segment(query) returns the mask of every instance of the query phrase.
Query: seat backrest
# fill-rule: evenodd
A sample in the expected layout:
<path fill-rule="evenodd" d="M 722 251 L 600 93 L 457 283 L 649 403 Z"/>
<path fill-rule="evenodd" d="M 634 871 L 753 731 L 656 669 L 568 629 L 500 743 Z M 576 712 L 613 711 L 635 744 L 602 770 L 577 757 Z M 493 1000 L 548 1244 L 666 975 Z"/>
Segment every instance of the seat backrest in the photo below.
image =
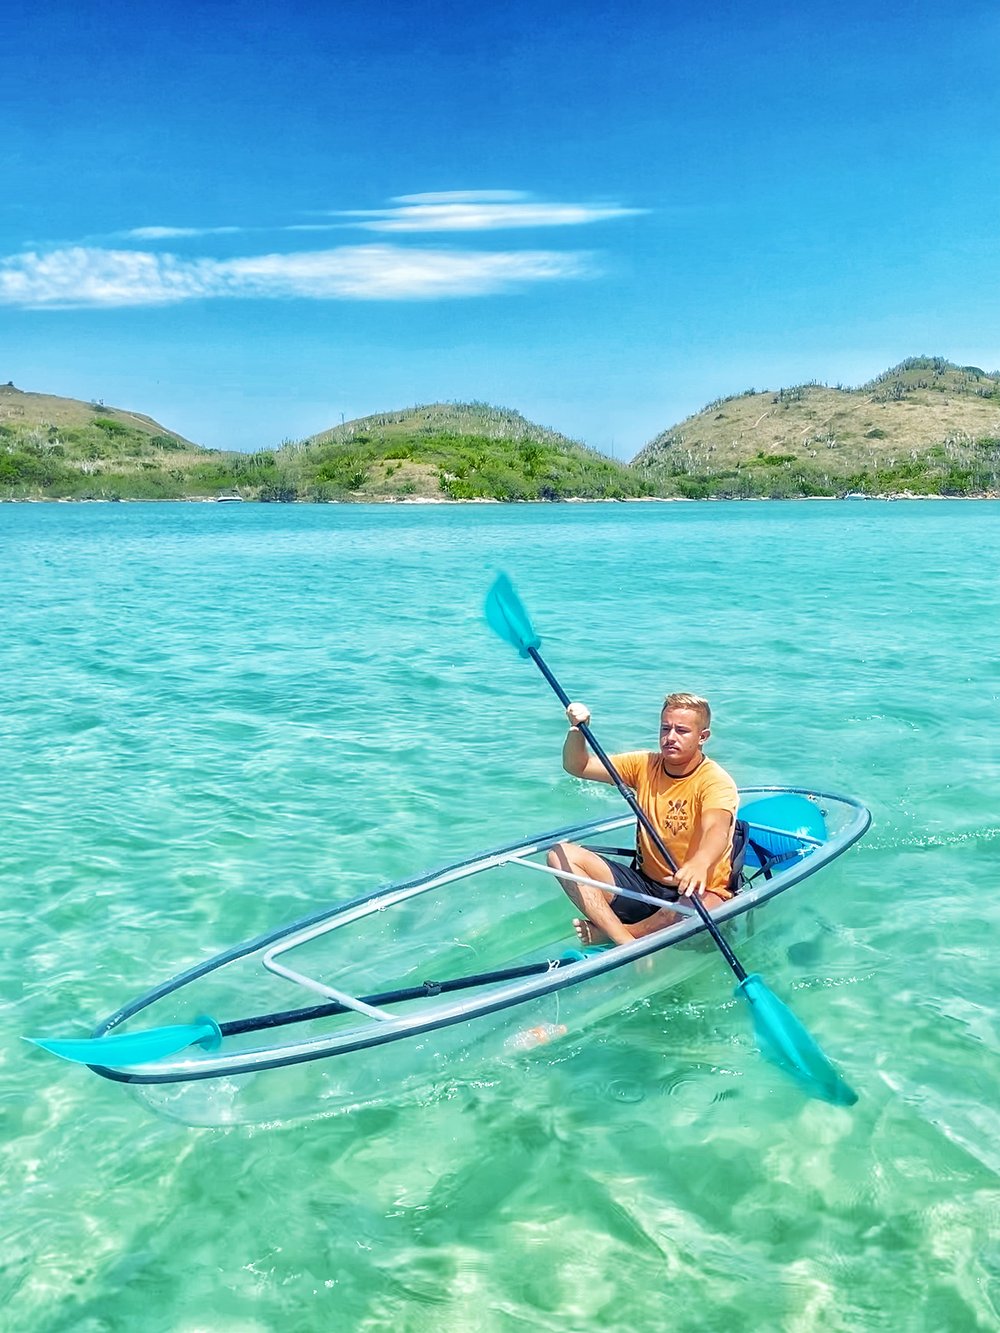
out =
<path fill-rule="evenodd" d="M 746 860 L 750 827 L 747 821 L 737 818 L 734 822 L 734 826 L 731 853 L 731 867 L 729 883 L 729 891 L 734 894 L 739 891 L 743 881 L 743 871 Z"/>

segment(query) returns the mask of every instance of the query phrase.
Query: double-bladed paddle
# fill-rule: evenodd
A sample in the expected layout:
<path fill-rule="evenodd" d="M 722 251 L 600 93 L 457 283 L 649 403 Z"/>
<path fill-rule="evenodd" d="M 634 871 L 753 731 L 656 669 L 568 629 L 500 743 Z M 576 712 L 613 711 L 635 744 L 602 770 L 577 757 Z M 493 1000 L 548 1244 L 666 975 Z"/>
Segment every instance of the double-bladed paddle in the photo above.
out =
<path fill-rule="evenodd" d="M 200 1016 L 191 1024 L 178 1024 L 92 1038 L 23 1038 L 42 1049 L 71 1062 L 103 1067 L 122 1068 L 156 1062 L 196 1045 L 209 1052 L 217 1050 L 224 1038 L 320 1019 L 350 1012 L 348 1006 L 339 1002 L 329 1002 L 321 1005 L 269 1013 L 219 1023 L 209 1016 Z M 574 950 L 558 958 L 438 981 L 426 981 L 420 985 L 398 988 L 362 998 L 364 1003 L 381 1007 L 547 973 L 556 968 L 579 961 L 583 956 Z"/>
<path fill-rule="evenodd" d="M 809 1094 L 837 1105 L 853 1105 L 858 1098 L 789 1009 L 772 993 L 758 974 L 748 974 L 726 941 L 697 893 L 690 899 L 713 940 L 739 981 L 734 993 L 748 1002 L 759 1047 L 772 1062 L 794 1076 Z M 541 640 L 507 576 L 502 574 L 494 582 L 486 599 L 486 618 L 491 628 L 522 655 L 534 662 L 565 708 L 572 702 L 539 653 Z M 655 828 L 617 772 L 612 761 L 594 737 L 588 724 L 581 723 L 578 728 L 667 864 L 676 871 L 676 865 Z"/>
<path fill-rule="evenodd" d="M 209 1051 L 219 1048 L 223 1035 L 219 1024 L 211 1017 L 201 1016 L 193 1024 L 173 1025 L 95 1038 L 24 1038 L 29 1042 L 64 1059 L 78 1063 L 105 1065 L 113 1067 L 141 1064 L 161 1059 L 195 1044 Z"/>

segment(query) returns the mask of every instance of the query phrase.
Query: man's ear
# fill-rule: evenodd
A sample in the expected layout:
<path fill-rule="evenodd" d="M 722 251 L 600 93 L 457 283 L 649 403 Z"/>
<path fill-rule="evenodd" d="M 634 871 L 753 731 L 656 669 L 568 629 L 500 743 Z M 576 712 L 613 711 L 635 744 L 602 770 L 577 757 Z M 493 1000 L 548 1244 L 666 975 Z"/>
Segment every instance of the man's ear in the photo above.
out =
<path fill-rule="evenodd" d="M 710 729 L 706 729 L 702 730 L 700 734 L 700 739 L 702 743 L 708 739 L 711 734 Z"/>

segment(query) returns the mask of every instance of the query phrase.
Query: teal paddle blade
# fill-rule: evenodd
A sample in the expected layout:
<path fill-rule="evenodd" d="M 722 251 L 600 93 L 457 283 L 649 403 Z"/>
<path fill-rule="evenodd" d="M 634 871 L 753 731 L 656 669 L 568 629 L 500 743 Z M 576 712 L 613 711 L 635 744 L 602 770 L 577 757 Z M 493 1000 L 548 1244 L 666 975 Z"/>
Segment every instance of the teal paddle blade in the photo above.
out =
<path fill-rule="evenodd" d="M 223 1034 L 215 1020 L 203 1015 L 194 1024 L 169 1026 L 91 1039 L 70 1039 L 24 1038 L 29 1042 L 64 1059 L 83 1064 L 116 1067 L 148 1063 L 176 1053 L 192 1045 L 198 1045 L 209 1051 L 219 1048 Z"/>
<path fill-rule="evenodd" d="M 812 1038 L 787 1007 L 772 993 L 758 974 L 750 974 L 741 981 L 734 992 L 748 1001 L 758 1043 L 763 1054 L 781 1069 L 792 1075 L 809 1094 L 836 1105 L 851 1106 L 858 1100 L 857 1094 L 846 1084 Z"/>
<path fill-rule="evenodd" d="M 541 640 L 535 631 L 528 615 L 507 576 L 501 573 L 495 580 L 487 596 L 485 608 L 487 622 L 497 635 L 516 648 L 523 657 L 528 657 L 530 650 L 540 648 Z"/>

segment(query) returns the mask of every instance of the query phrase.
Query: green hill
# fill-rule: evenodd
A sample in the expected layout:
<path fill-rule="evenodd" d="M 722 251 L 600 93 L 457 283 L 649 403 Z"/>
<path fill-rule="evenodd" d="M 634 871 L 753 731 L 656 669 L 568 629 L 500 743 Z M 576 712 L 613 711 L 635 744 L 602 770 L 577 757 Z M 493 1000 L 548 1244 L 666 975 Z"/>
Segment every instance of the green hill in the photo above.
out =
<path fill-rule="evenodd" d="M 810 383 L 774 391 L 751 391 L 714 401 L 697 414 L 657 436 L 631 461 L 654 489 L 699 497 L 711 495 L 722 497 L 865 494 L 967 494 L 1000 492 L 1000 373 L 988 374 L 976 367 L 960 367 L 940 358 L 914 357 L 855 389 Z"/>
<path fill-rule="evenodd" d="M 214 494 L 219 484 L 213 473 L 218 454 L 204 450 L 146 416 L 103 404 L 21 391 L 10 383 L 0 386 L 0 497 L 135 498 L 170 498 L 193 493 Z"/>
<path fill-rule="evenodd" d="M 339 425 L 300 442 L 251 453 L 202 449 L 144 415 L 112 407 L 0 387 L 0 498 L 146 499 L 211 498 L 226 493 L 261 501 L 538 500 L 630 498 L 642 496 L 743 498 L 867 494 L 1000 494 L 1000 374 L 952 364 L 940 358 L 910 358 L 858 389 L 812 383 L 720 398 L 697 414 L 657 436 L 627 465 L 509 410 L 480 403 L 438 403 L 376 414 Z"/>
<path fill-rule="evenodd" d="M 10 384 L 0 389 L 0 498 L 141 499 L 212 498 L 223 492 L 262 501 L 379 501 L 402 499 L 552 500 L 571 497 L 616 498 L 645 493 L 648 484 L 628 467 L 506 409 L 480 404 L 437 404 L 370 416 L 343 424 L 301 442 L 250 454 L 201 448 L 145 416 L 105 405 L 24 392 Z"/>
<path fill-rule="evenodd" d="M 555 500 L 573 497 L 620 498 L 647 493 L 646 484 L 630 468 L 552 430 L 533 424 L 515 411 L 479 403 L 437 404 L 373 415 L 349 422 L 276 452 L 275 464 L 302 498 L 376 500 L 409 498 L 521 500 Z"/>

